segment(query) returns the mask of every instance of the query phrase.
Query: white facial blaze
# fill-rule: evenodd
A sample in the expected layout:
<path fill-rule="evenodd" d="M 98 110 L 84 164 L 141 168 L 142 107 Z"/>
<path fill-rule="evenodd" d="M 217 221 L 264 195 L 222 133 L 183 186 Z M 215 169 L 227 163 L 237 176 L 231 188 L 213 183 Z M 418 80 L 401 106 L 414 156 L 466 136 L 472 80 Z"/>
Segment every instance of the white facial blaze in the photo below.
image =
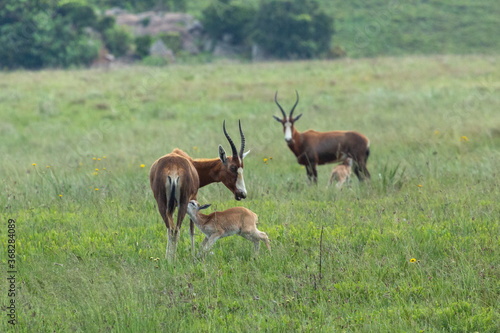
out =
<path fill-rule="evenodd" d="M 242 192 L 245 196 L 247 195 L 247 191 L 246 190 L 243 175 L 243 168 L 239 167 L 237 171 L 238 175 L 236 183 L 236 186 L 237 190 Z"/>
<path fill-rule="evenodd" d="M 288 141 L 292 140 L 292 135 L 291 126 L 292 126 L 291 122 L 287 121 L 284 125 L 285 129 L 285 140 Z"/>

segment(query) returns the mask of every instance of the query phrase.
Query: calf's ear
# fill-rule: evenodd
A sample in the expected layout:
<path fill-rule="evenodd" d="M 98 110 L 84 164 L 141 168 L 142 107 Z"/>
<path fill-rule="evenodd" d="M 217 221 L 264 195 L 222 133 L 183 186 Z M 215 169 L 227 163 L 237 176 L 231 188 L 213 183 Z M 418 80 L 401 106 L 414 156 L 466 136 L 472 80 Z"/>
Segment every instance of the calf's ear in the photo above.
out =
<path fill-rule="evenodd" d="M 200 206 L 198 209 L 198 210 L 202 210 L 207 208 L 211 206 L 211 204 L 207 204 Z"/>

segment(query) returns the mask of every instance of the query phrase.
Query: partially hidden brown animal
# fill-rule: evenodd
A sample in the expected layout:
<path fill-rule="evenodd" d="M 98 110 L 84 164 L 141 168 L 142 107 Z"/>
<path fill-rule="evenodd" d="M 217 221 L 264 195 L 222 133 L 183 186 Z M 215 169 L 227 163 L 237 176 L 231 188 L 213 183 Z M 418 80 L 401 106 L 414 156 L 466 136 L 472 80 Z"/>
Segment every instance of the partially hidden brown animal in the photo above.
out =
<path fill-rule="evenodd" d="M 200 256 L 204 255 L 214 244 L 218 239 L 237 234 L 253 242 L 254 246 L 255 254 L 258 254 L 261 241 L 265 243 L 270 253 L 271 251 L 270 242 L 266 233 L 262 232 L 257 229 L 258 217 L 255 213 L 244 207 L 234 207 L 223 211 L 211 213 L 207 215 L 200 213 L 200 210 L 208 208 L 210 204 L 200 206 L 196 199 L 189 202 L 187 213 L 195 224 L 206 237 L 200 245 Z"/>
<path fill-rule="evenodd" d="M 332 171 L 330 179 L 328 186 L 332 185 L 333 182 L 336 181 L 336 187 L 340 189 L 343 185 L 344 183 L 349 181 L 350 179 L 352 165 L 353 161 L 352 158 L 348 157 L 344 159 L 343 163 L 340 164 L 335 167 Z"/>
<path fill-rule="evenodd" d="M 284 133 L 285 139 L 290 150 L 294 153 L 297 158 L 298 163 L 306 167 L 307 175 L 309 180 L 317 184 L 317 165 L 338 162 L 342 160 L 343 156 L 352 156 L 354 164 L 354 171 L 359 180 L 370 178 L 370 174 L 367 169 L 366 165 L 370 152 L 370 142 L 368 138 L 360 133 L 353 131 L 341 131 L 319 132 L 312 130 L 308 130 L 304 132 L 297 131 L 293 124 L 303 115 L 301 114 L 294 118 L 293 113 L 299 101 L 299 96 L 297 91 L 296 93 L 297 99 L 288 116 L 286 114 L 277 100 L 277 91 L 275 97 L 275 102 L 279 108 L 283 117 L 281 118 L 273 116 L 276 120 L 282 124 Z"/>
<path fill-rule="evenodd" d="M 246 199 L 247 193 L 243 176 L 243 159 L 249 152 L 244 153 L 245 140 L 240 122 L 239 126 L 242 144 L 239 154 L 230 137 L 227 133 L 224 121 L 223 126 L 224 133 L 231 146 L 233 156 L 227 157 L 224 149 L 219 144 L 219 157 L 214 159 L 192 159 L 188 154 L 177 148 L 170 153 L 160 158 L 152 164 L 149 177 L 151 187 L 158 206 L 158 209 L 167 228 L 168 234 L 166 258 L 170 260 L 175 258 L 180 229 L 184 218 L 186 214 L 189 201 L 197 198 L 198 189 L 211 183 L 222 182 L 234 195 L 236 200 Z M 191 247 L 194 256 L 194 225 L 191 220 L 190 225 Z M 173 213 L 178 206 L 177 221 L 175 225 L 173 221 Z"/>

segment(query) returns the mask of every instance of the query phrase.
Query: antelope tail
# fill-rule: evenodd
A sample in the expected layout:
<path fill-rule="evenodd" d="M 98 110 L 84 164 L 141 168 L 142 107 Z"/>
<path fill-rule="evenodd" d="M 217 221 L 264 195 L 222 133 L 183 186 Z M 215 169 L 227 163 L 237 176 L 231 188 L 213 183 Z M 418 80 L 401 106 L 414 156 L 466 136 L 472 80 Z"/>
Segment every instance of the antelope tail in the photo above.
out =
<path fill-rule="evenodd" d="M 170 186 L 170 194 L 167 205 L 167 211 L 169 212 L 173 212 L 175 208 L 176 198 L 176 187 L 178 187 L 179 176 L 174 181 L 169 175 L 168 178 L 168 183 Z"/>

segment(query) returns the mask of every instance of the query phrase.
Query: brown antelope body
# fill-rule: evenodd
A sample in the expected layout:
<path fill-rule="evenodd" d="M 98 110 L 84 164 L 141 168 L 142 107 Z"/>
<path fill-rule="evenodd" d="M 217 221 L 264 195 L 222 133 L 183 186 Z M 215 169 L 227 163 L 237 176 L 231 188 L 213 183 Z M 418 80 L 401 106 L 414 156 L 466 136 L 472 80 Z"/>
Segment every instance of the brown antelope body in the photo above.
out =
<path fill-rule="evenodd" d="M 352 163 L 352 158 L 348 157 L 344 159 L 343 163 L 336 166 L 332 171 L 330 179 L 328 186 L 329 186 L 335 181 L 337 182 L 336 187 L 340 189 L 343 185 L 344 183 L 349 181 L 350 179 Z"/>
<path fill-rule="evenodd" d="M 245 140 L 240 123 L 239 127 L 242 143 L 239 155 L 233 142 L 227 133 L 224 121 L 223 126 L 224 133 L 230 144 L 233 153 L 233 157 L 227 157 L 224 149 L 219 144 L 219 158 L 211 159 L 193 159 L 180 149 L 176 149 L 154 162 L 150 171 L 150 184 L 155 198 L 157 202 L 159 211 L 167 227 L 168 235 L 166 259 L 174 259 L 181 226 L 187 211 L 187 206 L 189 201 L 197 198 L 198 189 L 214 182 L 222 182 L 235 196 L 236 200 L 244 199 L 247 195 L 243 175 L 243 159 L 249 152 L 244 153 Z M 190 232 L 192 251 L 194 256 L 194 223 L 190 221 Z M 177 224 L 173 224 L 173 213 L 178 206 Z"/>
<path fill-rule="evenodd" d="M 294 118 L 293 113 L 299 101 L 299 97 L 298 92 L 296 101 L 288 117 L 278 102 L 276 91 L 275 101 L 283 115 L 283 119 L 273 116 L 278 122 L 282 123 L 286 142 L 289 148 L 297 157 L 298 163 L 306 167 L 307 175 L 309 180 L 317 184 L 317 165 L 338 162 L 342 160 L 343 156 L 352 156 L 354 163 L 354 171 L 358 179 L 371 178 L 366 166 L 370 151 L 370 142 L 368 138 L 360 133 L 353 131 L 341 131 L 319 132 L 312 130 L 308 130 L 304 132 L 300 132 L 295 129 L 294 124 L 302 115 L 301 114 Z"/>
<path fill-rule="evenodd" d="M 241 236 L 253 242 L 254 244 L 255 253 L 258 254 L 261 241 L 265 243 L 269 251 L 271 252 L 270 242 L 266 233 L 262 232 L 257 229 L 258 217 L 255 213 L 243 207 L 234 207 L 221 212 L 214 212 L 207 215 L 198 212 L 203 209 L 208 208 L 211 204 L 200 206 L 196 199 L 189 202 L 187 213 L 195 224 L 206 237 L 200 245 L 200 256 L 208 251 L 218 239 L 236 234 Z"/>

